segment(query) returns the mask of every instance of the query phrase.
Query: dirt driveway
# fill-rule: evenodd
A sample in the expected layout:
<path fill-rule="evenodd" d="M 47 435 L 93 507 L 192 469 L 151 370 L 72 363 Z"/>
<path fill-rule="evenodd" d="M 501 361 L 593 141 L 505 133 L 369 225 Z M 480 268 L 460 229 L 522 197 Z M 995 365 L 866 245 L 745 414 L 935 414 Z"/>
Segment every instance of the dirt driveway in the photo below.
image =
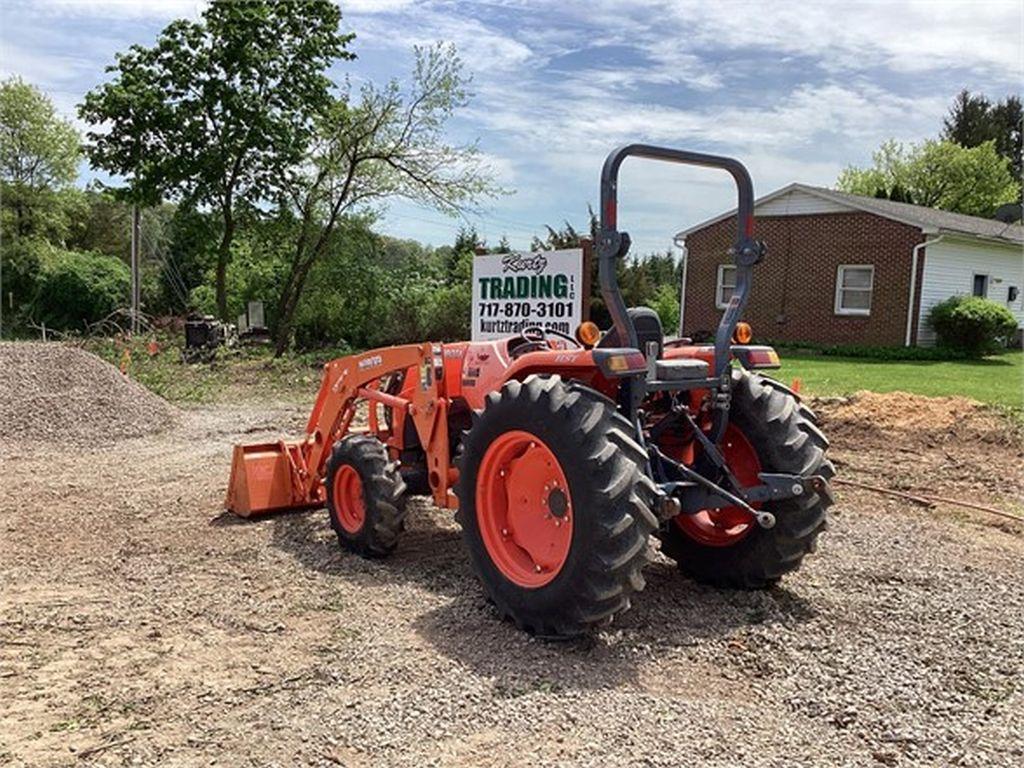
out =
<path fill-rule="evenodd" d="M 322 510 L 243 523 L 220 512 L 232 444 L 300 430 L 305 410 L 285 404 L 252 404 L 187 412 L 171 430 L 147 437 L 77 448 L 54 443 L 2 442 L 0 536 L 0 764 L 35 766 L 78 765 L 568 766 L 1019 765 L 1024 761 L 1024 540 L 1020 527 L 911 506 L 902 501 L 843 488 L 819 553 L 778 589 L 761 593 L 715 591 L 685 580 L 658 554 L 648 570 L 648 586 L 619 625 L 589 641 L 560 644 L 535 641 L 496 619 L 470 572 L 449 514 L 417 509 L 394 557 L 373 563 L 339 551 Z M 868 429 L 836 405 L 834 454 L 842 472 L 878 471 L 884 481 L 967 495 L 996 464 L 1004 487 L 1021 486 L 1019 449 L 997 443 L 968 451 L 961 440 L 922 441 L 919 428 L 904 434 Z"/>

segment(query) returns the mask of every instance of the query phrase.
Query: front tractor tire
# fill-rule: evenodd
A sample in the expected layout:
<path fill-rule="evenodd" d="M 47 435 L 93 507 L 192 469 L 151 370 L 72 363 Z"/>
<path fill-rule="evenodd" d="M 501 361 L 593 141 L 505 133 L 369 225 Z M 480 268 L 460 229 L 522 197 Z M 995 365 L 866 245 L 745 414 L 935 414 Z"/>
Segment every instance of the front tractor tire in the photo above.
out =
<path fill-rule="evenodd" d="M 771 586 L 800 566 L 804 557 L 815 549 L 817 537 L 826 527 L 826 508 L 833 502 L 827 491 L 762 505 L 777 518 L 774 528 L 761 529 L 746 512 L 735 508 L 703 511 L 693 516 L 681 515 L 669 522 L 661 534 L 663 553 L 677 562 L 681 571 L 700 582 L 728 588 L 755 589 Z M 822 476 L 828 481 L 836 472 L 825 454 L 829 443 L 816 425 L 814 416 L 790 390 L 769 379 L 738 369 L 734 373 L 729 426 L 721 447 L 727 462 L 742 485 L 756 484 L 758 471 Z"/>
<path fill-rule="evenodd" d="M 327 504 L 331 525 L 343 547 L 365 557 L 381 557 L 390 553 L 395 547 L 404 522 L 406 486 L 395 462 L 390 461 L 385 447 L 376 437 L 365 435 L 353 435 L 336 442 L 328 461 L 326 477 Z"/>
<path fill-rule="evenodd" d="M 645 587 L 641 569 L 646 564 L 648 539 L 659 523 L 650 508 L 657 490 L 644 471 L 646 455 L 634 439 L 631 426 L 606 397 L 576 382 L 567 382 L 556 376 L 531 376 L 523 382 L 511 381 L 490 395 L 463 441 L 456 492 L 459 500 L 458 518 L 474 570 L 500 613 L 525 631 L 545 637 L 572 637 L 609 621 L 629 608 L 631 595 Z"/>

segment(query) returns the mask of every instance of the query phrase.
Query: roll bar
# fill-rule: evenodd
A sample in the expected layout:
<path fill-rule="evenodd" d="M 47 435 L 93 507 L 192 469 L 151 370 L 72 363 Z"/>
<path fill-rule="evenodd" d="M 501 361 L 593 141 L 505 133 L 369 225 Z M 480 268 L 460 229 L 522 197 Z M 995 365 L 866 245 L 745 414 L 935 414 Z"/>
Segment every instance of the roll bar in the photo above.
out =
<path fill-rule="evenodd" d="M 746 168 L 738 161 L 732 158 L 636 143 L 619 147 L 608 155 L 601 171 L 600 206 L 600 229 L 597 246 L 601 292 L 620 339 L 628 340 L 628 345 L 635 348 L 638 344 L 636 330 L 628 315 L 615 272 L 615 259 L 625 256 L 630 246 L 629 234 L 617 230 L 617 189 L 619 168 L 626 158 L 632 156 L 724 170 L 730 173 L 736 183 L 738 195 L 736 240 L 730 252 L 737 267 L 737 278 L 735 292 L 719 323 L 715 341 L 715 373 L 721 376 L 728 364 L 730 344 L 735 327 L 747 302 L 750 289 L 752 268 L 764 257 L 765 245 L 753 239 L 754 222 L 753 211 L 754 202 L 752 181 Z"/>

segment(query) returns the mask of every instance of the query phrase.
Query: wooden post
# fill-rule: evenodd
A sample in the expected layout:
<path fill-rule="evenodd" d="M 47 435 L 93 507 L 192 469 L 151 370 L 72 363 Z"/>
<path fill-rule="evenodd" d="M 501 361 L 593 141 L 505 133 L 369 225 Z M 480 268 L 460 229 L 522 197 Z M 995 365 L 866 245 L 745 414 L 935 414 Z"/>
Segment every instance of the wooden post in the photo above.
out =
<path fill-rule="evenodd" d="M 131 235 L 131 255 L 130 259 L 131 271 L 131 333 L 136 336 L 140 331 L 140 307 L 141 291 L 140 258 L 141 243 L 140 212 L 137 204 L 133 204 L 132 208 Z"/>

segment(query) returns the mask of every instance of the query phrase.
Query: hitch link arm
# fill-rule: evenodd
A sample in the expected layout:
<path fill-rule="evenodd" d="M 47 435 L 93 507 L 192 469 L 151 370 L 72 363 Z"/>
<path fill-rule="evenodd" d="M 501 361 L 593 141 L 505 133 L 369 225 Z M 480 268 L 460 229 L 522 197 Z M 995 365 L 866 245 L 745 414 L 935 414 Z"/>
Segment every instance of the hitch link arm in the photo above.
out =
<path fill-rule="evenodd" d="M 668 463 L 683 476 L 686 480 L 661 484 L 661 488 L 673 504 L 662 504 L 660 510 L 665 518 L 681 514 L 693 514 L 709 508 L 724 506 L 737 506 L 752 516 L 761 528 L 770 529 L 776 524 L 776 517 L 770 512 L 753 508 L 750 504 L 796 498 L 811 493 L 830 494 L 827 482 L 822 476 L 814 475 L 806 477 L 781 473 L 759 473 L 760 485 L 737 489 L 742 496 L 732 493 L 693 469 L 677 462 L 666 456 L 655 446 L 651 445 L 649 449 L 656 461 Z"/>
<path fill-rule="evenodd" d="M 712 506 L 728 505 L 737 506 L 747 512 L 764 528 L 772 528 L 775 524 L 775 517 L 770 512 L 754 509 L 747 501 L 728 491 L 696 471 L 666 456 L 655 445 L 650 445 L 649 450 L 659 462 L 667 462 L 687 479 L 681 482 L 672 482 L 661 484 L 661 488 L 668 498 L 674 500 L 675 504 L 662 504 L 659 509 L 669 517 L 682 513 L 691 514 Z"/>

